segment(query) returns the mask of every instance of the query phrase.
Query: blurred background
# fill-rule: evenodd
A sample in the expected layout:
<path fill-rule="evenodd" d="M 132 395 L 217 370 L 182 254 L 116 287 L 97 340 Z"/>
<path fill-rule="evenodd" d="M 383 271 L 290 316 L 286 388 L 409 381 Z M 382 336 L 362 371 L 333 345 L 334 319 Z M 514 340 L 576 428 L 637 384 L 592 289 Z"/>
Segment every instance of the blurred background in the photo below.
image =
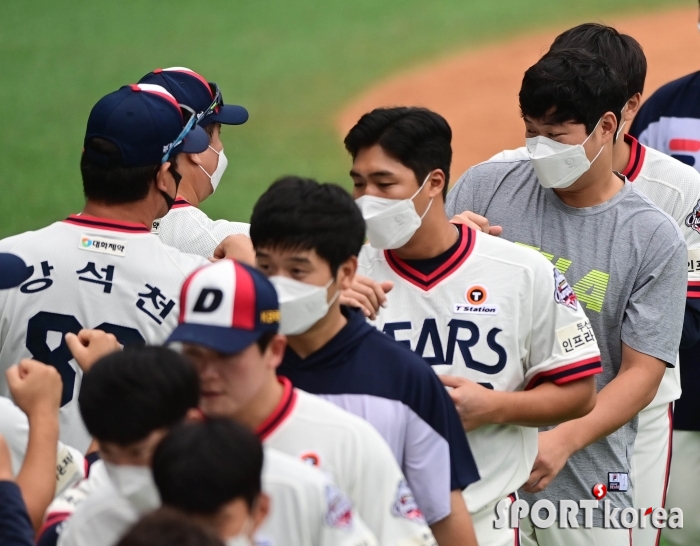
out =
<path fill-rule="evenodd" d="M 352 0 L 226 0 L 219 2 L 199 0 L 69 0 L 3 0 L 0 18 L 0 112 L 0 237 L 47 225 L 83 208 L 79 162 L 85 126 L 91 106 L 102 96 L 158 67 L 187 66 L 222 86 L 225 102 L 244 105 L 251 114 L 247 125 L 224 128 L 222 136 L 230 164 L 216 194 L 202 206 L 211 217 L 247 221 L 256 198 L 279 175 L 296 174 L 349 185 L 349 161 L 342 144 L 339 115 L 355 98 L 393 75 L 457 54 L 554 28 L 557 32 L 578 23 L 658 12 L 683 6 L 698 9 L 695 0 L 586 0 L 578 3 L 559 0 Z"/>

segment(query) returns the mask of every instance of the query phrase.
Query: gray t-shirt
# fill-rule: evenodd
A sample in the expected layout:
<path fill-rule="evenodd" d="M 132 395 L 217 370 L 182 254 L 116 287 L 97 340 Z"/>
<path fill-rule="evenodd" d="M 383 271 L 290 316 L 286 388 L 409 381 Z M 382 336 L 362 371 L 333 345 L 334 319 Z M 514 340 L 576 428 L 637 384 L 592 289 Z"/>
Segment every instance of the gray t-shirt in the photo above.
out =
<path fill-rule="evenodd" d="M 488 161 L 472 167 L 461 177 L 447 197 L 446 210 L 449 217 L 467 210 L 486 216 L 492 225 L 503 226 L 503 238 L 536 248 L 565 274 L 592 324 L 600 349 L 604 372 L 597 376 L 597 390 L 601 389 L 615 377 L 621 366 L 621 341 L 637 351 L 656 357 L 671 366 L 675 364 L 681 334 L 686 294 L 686 245 L 675 222 L 627 182 L 621 191 L 605 203 L 586 208 L 573 208 L 563 203 L 554 192 L 540 185 L 528 159 L 511 158 Z M 521 494 L 531 503 L 543 497 L 552 501 L 592 499 L 592 487 L 601 482 L 610 489 L 607 497 L 615 508 L 633 507 L 631 486 L 624 492 L 627 477 L 609 476 L 616 473 L 628 474 L 637 428 L 637 417 L 617 431 L 573 455 L 560 473 L 544 491 L 536 495 Z M 594 525 L 602 527 L 602 509 L 594 512 Z"/>

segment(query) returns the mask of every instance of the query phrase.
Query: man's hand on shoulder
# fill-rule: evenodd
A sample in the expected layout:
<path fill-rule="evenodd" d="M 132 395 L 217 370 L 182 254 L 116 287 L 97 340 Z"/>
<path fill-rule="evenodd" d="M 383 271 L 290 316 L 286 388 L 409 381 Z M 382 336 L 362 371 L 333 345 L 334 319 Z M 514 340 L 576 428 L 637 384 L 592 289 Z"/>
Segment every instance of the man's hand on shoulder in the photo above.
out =
<path fill-rule="evenodd" d="M 217 247 L 214 252 L 214 256 L 209 260 L 216 261 L 225 258 L 229 258 L 253 266 L 255 265 L 255 252 L 250 237 L 242 234 L 230 235 L 223 240 Z"/>
<path fill-rule="evenodd" d="M 500 226 L 490 226 L 488 219 L 480 215 L 470 211 L 466 211 L 454 216 L 450 221 L 454 224 L 464 224 L 472 229 L 486 233 L 495 236 L 500 236 L 504 229 Z"/>
<path fill-rule="evenodd" d="M 394 286 L 392 281 L 388 281 L 378 282 L 366 277 L 359 275 L 355 275 L 352 286 L 348 289 L 342 291 L 339 298 L 342 305 L 360 308 L 365 315 L 372 320 L 376 319 L 377 314 L 381 307 L 387 306 L 387 299 L 386 295 Z"/>

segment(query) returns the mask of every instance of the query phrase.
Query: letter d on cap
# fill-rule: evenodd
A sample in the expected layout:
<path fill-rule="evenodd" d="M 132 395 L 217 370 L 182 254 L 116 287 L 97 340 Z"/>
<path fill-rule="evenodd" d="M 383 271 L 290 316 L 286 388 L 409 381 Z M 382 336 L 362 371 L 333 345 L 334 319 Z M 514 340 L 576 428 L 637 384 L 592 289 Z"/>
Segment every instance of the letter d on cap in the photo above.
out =
<path fill-rule="evenodd" d="M 220 289 L 203 288 L 197 300 L 192 312 L 211 313 L 218 309 L 223 299 L 223 293 Z"/>

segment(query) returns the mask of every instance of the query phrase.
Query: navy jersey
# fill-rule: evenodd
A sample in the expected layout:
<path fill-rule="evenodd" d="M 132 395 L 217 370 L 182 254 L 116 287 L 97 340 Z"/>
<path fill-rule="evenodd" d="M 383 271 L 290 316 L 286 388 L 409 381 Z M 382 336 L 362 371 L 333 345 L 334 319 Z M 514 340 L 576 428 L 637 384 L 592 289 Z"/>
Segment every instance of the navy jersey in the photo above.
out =
<path fill-rule="evenodd" d="M 457 413 L 444 387 L 424 360 L 404 346 L 369 325 L 360 311 L 341 307 L 348 321 L 345 327 L 321 349 L 303 360 L 289 347 L 279 370 L 280 374 L 290 379 L 296 387 L 320 396 L 369 421 L 387 441 L 402 469 L 421 509 L 429 524 L 439 521 L 450 514 L 450 491 L 463 489 L 480 478 Z"/>

